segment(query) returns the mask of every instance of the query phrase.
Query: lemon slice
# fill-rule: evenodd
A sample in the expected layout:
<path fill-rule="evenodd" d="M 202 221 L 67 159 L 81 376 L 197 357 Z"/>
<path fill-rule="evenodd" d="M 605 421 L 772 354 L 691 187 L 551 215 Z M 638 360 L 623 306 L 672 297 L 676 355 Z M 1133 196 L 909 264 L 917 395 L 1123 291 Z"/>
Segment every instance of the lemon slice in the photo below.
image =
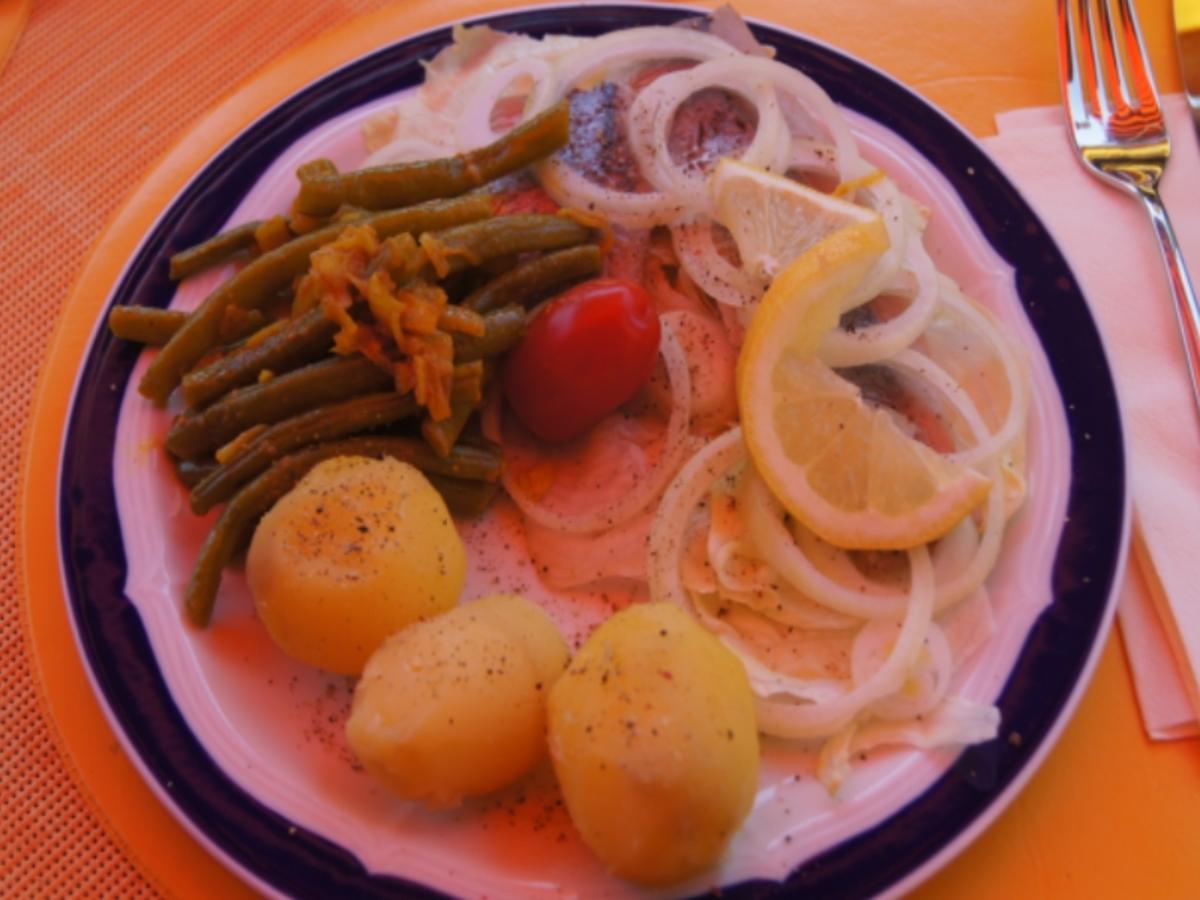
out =
<path fill-rule="evenodd" d="M 867 222 L 879 217 L 874 211 L 731 158 L 722 158 L 710 178 L 709 186 L 716 220 L 731 232 L 739 251 L 743 265 L 753 274 L 765 280 L 771 280 L 792 260 L 825 237 L 849 225 Z"/>
<path fill-rule="evenodd" d="M 879 218 L 840 229 L 805 252 L 776 277 L 751 322 L 738 364 L 738 395 L 745 441 L 759 474 L 790 514 L 826 541 L 847 549 L 900 549 L 931 541 L 949 530 L 986 497 L 991 481 L 972 469 L 953 462 L 906 434 L 888 411 L 866 405 L 858 389 L 813 355 L 822 336 L 835 325 L 843 304 L 888 245 L 885 232 Z"/>

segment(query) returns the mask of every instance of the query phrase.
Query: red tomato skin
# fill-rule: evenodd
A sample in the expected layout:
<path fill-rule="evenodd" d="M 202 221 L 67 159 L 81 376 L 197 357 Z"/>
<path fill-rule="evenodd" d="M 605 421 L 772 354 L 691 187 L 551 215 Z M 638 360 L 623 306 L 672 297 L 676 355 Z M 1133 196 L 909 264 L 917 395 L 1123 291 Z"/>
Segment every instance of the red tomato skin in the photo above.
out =
<path fill-rule="evenodd" d="M 639 284 L 615 278 L 601 278 L 578 284 L 547 303 L 532 316 L 522 340 L 508 355 L 503 377 L 506 400 L 523 424 L 537 437 L 548 442 L 561 442 L 580 436 L 639 391 L 649 379 L 656 364 L 661 326 L 648 293 Z"/>

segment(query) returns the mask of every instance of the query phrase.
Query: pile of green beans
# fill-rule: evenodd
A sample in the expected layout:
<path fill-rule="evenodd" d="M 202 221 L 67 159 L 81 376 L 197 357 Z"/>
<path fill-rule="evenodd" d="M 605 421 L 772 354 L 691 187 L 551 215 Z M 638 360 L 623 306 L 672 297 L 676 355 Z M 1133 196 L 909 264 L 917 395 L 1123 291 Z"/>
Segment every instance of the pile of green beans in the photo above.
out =
<path fill-rule="evenodd" d="M 343 454 L 398 458 L 422 469 L 455 514 L 470 515 L 485 509 L 497 492 L 501 473 L 498 451 L 468 426 L 481 402 L 481 386 L 495 368 L 492 360 L 520 341 L 531 304 L 601 270 L 595 231 L 564 215 L 493 215 L 493 199 L 478 189 L 550 154 L 566 144 L 569 120 L 566 104 L 559 104 L 489 146 L 454 158 L 343 173 L 325 159 L 303 165 L 297 174 L 301 185 L 291 216 L 240 225 L 170 257 L 170 274 L 175 281 L 239 258 L 246 262 L 190 313 L 146 307 L 114 307 L 108 327 L 115 337 L 159 348 L 138 385 L 139 393 L 161 407 L 174 395 L 183 403 L 163 442 L 196 515 L 224 505 L 202 548 L 186 592 L 185 609 L 192 623 L 202 627 L 210 618 L 224 568 L 247 546 L 260 517 L 318 462 Z M 410 393 L 397 393 L 391 372 L 364 356 L 332 353 L 339 326 L 320 306 L 291 315 L 294 285 L 309 272 L 313 253 L 337 239 L 349 223 L 370 226 L 381 241 L 396 236 L 428 250 L 428 264 L 413 276 L 428 283 L 441 282 L 453 302 L 483 317 L 483 334 L 453 334 L 456 379 L 448 418 L 432 421 Z M 372 265 L 388 265 L 385 252 Z"/>

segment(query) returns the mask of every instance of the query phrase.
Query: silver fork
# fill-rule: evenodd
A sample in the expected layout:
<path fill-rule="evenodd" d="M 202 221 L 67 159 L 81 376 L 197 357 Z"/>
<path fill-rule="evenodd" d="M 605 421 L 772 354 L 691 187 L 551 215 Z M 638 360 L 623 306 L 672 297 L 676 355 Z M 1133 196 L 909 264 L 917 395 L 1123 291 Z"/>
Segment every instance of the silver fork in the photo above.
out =
<path fill-rule="evenodd" d="M 1170 141 L 1138 24 L 1127 0 L 1113 0 L 1115 19 L 1108 0 L 1057 0 L 1060 74 L 1072 135 L 1082 161 L 1097 177 L 1138 197 L 1148 212 L 1160 246 L 1179 327 L 1197 409 L 1200 413 L 1200 304 L 1157 187 L 1170 155 Z"/>

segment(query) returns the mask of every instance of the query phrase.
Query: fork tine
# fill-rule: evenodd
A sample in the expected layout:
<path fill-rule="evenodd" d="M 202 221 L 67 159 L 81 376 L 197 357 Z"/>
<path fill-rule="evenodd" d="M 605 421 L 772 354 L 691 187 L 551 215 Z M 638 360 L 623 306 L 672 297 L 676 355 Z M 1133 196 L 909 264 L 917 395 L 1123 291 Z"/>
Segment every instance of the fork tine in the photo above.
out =
<path fill-rule="evenodd" d="M 1090 78 L 1092 89 L 1091 93 L 1093 109 L 1100 118 L 1107 120 L 1112 114 L 1112 105 L 1109 101 L 1110 92 L 1106 85 L 1106 80 L 1101 56 L 1096 50 L 1103 45 L 1097 22 L 1097 16 L 1092 15 L 1089 0 L 1077 0 L 1077 6 L 1081 23 L 1080 30 L 1080 38 L 1088 65 L 1085 74 Z M 1105 0 L 1098 0 L 1100 6 L 1103 10 Z M 1114 86 L 1114 82 L 1108 82 L 1108 86 Z"/>
<path fill-rule="evenodd" d="M 1117 10 L 1120 27 L 1124 41 L 1125 55 L 1134 84 L 1130 102 L 1135 102 L 1143 111 L 1152 109 L 1158 115 L 1158 95 L 1152 72 L 1147 63 L 1148 58 L 1137 21 L 1129 5 L 1128 0 L 1117 0 Z"/>
<path fill-rule="evenodd" d="M 1138 101 L 1131 88 L 1120 55 L 1117 37 L 1110 12 L 1108 0 L 1096 0 L 1098 14 L 1091 22 L 1093 36 L 1098 39 L 1097 45 L 1100 51 L 1096 66 L 1103 72 L 1108 94 L 1112 99 L 1116 117 L 1128 115 L 1129 105 Z"/>
<path fill-rule="evenodd" d="M 1057 8 L 1059 31 L 1058 40 L 1060 81 L 1070 114 L 1076 125 L 1086 125 L 1094 113 L 1085 96 L 1085 88 L 1082 80 L 1078 46 L 1075 36 L 1077 28 L 1071 6 L 1073 0 L 1057 0 Z"/>

